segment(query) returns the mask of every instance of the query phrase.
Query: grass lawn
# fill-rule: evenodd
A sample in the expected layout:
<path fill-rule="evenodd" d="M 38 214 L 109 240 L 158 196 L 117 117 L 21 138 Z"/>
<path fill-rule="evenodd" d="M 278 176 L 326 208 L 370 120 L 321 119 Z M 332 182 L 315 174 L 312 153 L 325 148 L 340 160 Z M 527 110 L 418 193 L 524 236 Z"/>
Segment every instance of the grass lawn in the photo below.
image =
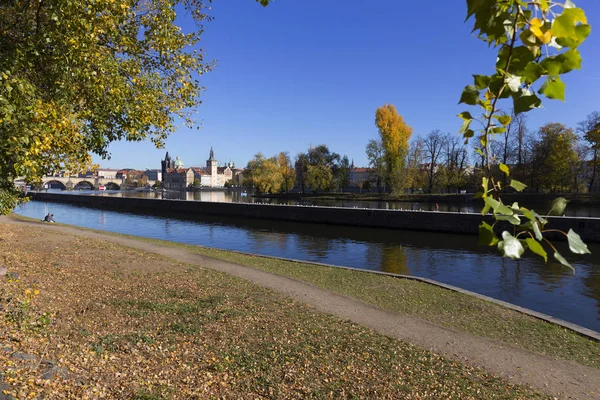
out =
<path fill-rule="evenodd" d="M 160 256 L 102 241 L 24 226 L 4 225 L 0 235 L 0 263 L 19 278 L 0 277 L 0 349 L 7 347 L 34 356 L 33 360 L 17 360 L 8 351 L 0 350 L 0 364 L 4 381 L 11 385 L 8 391 L 18 398 L 204 399 L 209 398 L 425 398 L 440 399 L 545 398 L 537 393 L 419 348 L 375 333 L 367 329 L 318 312 L 246 281 L 212 270 L 188 265 Z M 374 291 L 370 285 L 395 284 L 396 280 L 379 282 L 369 275 L 333 270 L 333 274 L 346 274 L 347 278 L 335 285 L 354 287 L 353 281 L 361 276 L 363 292 Z M 49 363 L 59 367 L 66 373 L 51 380 L 40 378 Z M 292 274 L 309 266 L 281 263 L 281 273 Z M 330 282 L 328 269 L 311 267 L 315 279 Z M 249 257 L 244 262 L 262 264 L 261 268 L 274 268 L 267 259 Z M 241 257 L 230 253 L 211 251 L 220 257 Z"/>

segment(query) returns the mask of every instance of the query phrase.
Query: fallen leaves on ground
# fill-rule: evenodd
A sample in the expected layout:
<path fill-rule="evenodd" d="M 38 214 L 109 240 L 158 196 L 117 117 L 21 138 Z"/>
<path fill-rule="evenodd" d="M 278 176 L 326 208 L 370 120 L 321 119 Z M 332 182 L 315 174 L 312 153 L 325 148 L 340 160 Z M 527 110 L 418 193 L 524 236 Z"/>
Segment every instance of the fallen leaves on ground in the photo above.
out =
<path fill-rule="evenodd" d="M 369 330 L 318 312 L 251 283 L 211 270 L 188 265 L 160 256 L 109 243 L 28 227 L 4 225 L 0 237 L 0 263 L 19 275 L 17 280 L 1 278 L 0 347 L 9 346 L 11 351 L 0 351 L 4 382 L 10 385 L 8 392 L 19 398 L 125 399 L 286 398 L 380 398 L 432 399 L 535 398 L 537 394 L 417 347 L 376 334 Z M 19 323 L 9 317 L 8 309 L 26 300 L 30 296 L 26 314 Z M 29 360 L 14 359 L 14 351 L 35 356 Z M 58 372 L 47 380 L 49 367 Z"/>

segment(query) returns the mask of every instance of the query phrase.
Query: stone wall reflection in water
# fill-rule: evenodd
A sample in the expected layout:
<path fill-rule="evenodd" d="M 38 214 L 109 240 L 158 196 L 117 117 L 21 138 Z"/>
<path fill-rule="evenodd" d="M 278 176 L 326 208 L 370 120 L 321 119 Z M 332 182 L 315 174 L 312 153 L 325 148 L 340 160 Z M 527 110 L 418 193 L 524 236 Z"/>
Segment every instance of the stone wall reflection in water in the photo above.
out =
<path fill-rule="evenodd" d="M 122 233 L 212 247 L 375 270 L 426 277 L 470 290 L 545 313 L 600 331 L 599 309 L 600 305 L 600 272 L 597 266 L 600 259 L 600 245 L 590 244 L 591 255 L 571 257 L 577 271 L 576 275 L 571 275 L 568 270 L 553 262 L 546 264 L 539 258 L 529 257 L 516 261 L 500 258 L 494 248 L 478 248 L 476 237 L 459 235 L 348 227 L 204 216 L 185 220 L 91 209 L 65 204 L 38 202 L 34 201 L 16 209 L 16 213 L 39 219 L 51 211 L 58 222 Z M 566 243 L 558 243 L 560 253 L 567 254 Z"/>
<path fill-rule="evenodd" d="M 82 194 L 123 197 L 133 197 L 159 199 L 216 202 L 229 202 L 244 203 L 251 202 L 272 204 L 339 207 L 356 208 L 391 209 L 435 211 L 435 203 L 368 201 L 308 199 L 300 200 L 290 200 L 255 198 L 241 190 L 205 190 L 193 192 L 171 191 L 162 192 L 158 191 L 108 191 L 104 192 L 83 190 L 70 192 L 64 191 L 56 191 L 66 194 Z M 582 217 L 600 217 L 600 205 L 576 205 L 570 204 L 566 210 L 566 215 Z M 480 207 L 474 203 L 456 204 L 439 203 L 439 211 L 460 212 L 479 212 Z M 543 214 L 548 208 L 548 204 L 533 203 L 528 206 Z"/>

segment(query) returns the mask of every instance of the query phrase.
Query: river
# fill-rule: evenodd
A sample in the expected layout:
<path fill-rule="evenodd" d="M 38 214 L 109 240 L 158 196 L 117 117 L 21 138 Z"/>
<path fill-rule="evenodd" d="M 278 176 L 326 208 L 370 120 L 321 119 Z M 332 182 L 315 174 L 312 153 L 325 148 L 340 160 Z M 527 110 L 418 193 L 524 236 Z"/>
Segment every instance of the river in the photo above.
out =
<path fill-rule="evenodd" d="M 14 209 L 17 214 L 40 219 L 50 211 L 58 222 L 109 231 L 197 245 L 360 268 L 425 277 L 456 286 L 557 317 L 600 332 L 600 244 L 589 244 L 592 255 L 572 256 L 564 243 L 558 243 L 559 251 L 572 262 L 576 270 L 574 275 L 567 269 L 552 261 L 546 264 L 539 257 L 527 256 L 520 260 L 502 259 L 495 249 L 478 247 L 474 236 L 365 228 L 204 216 L 191 219 L 179 219 L 101 210 L 65 204 L 32 201 Z"/>
<path fill-rule="evenodd" d="M 195 201 L 275 204 L 290 205 L 319 206 L 381 209 L 393 209 L 435 211 L 435 203 L 398 201 L 379 201 L 335 200 L 308 198 L 300 200 L 295 200 L 272 198 L 256 198 L 241 191 L 219 190 L 207 190 L 191 192 L 173 191 L 162 192 L 158 191 L 100 191 L 85 190 L 75 191 L 52 190 L 49 191 L 64 194 L 79 194 L 124 197 L 131 197 Z M 568 205 L 564 215 L 578 217 L 600 217 L 600 206 L 593 204 Z M 474 202 L 460 204 L 448 203 L 438 203 L 439 211 L 477 213 L 482 207 Z M 527 206 L 543 214 L 548 210 L 548 204 L 534 204 L 528 203 Z"/>

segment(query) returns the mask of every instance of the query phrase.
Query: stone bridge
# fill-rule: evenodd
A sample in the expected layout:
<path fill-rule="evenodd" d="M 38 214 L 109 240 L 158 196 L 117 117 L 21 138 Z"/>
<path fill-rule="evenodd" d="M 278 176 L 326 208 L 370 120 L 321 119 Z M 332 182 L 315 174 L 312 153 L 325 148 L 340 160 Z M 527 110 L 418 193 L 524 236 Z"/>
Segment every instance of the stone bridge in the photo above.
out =
<path fill-rule="evenodd" d="M 101 185 L 105 186 L 107 190 L 119 190 L 124 183 L 124 179 L 118 178 L 81 177 L 83 178 L 75 177 L 43 177 L 42 182 L 44 188 L 55 187 L 53 188 L 70 189 L 98 189 Z"/>

